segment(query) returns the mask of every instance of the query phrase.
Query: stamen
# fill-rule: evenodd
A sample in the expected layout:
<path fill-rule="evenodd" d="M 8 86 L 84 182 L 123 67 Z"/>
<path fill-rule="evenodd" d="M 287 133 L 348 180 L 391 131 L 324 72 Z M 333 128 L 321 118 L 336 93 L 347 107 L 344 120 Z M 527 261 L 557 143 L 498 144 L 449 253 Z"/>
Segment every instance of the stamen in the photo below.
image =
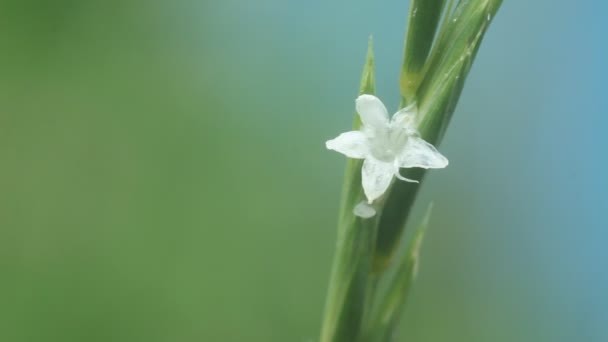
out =
<path fill-rule="evenodd" d="M 403 181 L 414 183 L 419 183 L 419 181 L 411 179 L 404 177 L 400 174 L 400 170 L 398 168 L 395 173 L 395 177 Z"/>

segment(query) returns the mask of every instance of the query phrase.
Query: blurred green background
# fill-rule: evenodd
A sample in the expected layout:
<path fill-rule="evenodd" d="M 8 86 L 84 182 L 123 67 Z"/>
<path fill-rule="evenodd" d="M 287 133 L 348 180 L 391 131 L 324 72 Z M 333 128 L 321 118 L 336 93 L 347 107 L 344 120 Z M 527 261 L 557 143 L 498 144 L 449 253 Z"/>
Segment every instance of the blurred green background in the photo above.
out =
<path fill-rule="evenodd" d="M 278 341 L 311 342 L 317 340 L 335 238 L 335 227 L 344 159 L 324 149 L 324 141 L 349 128 L 369 33 L 375 37 L 379 97 L 395 105 L 408 1 L 286 1 L 0 0 L 0 341 Z M 608 7 L 604 1 L 506 0 L 480 50 L 441 150 L 450 158 L 450 168 L 430 174 L 419 199 L 414 220 L 432 199 L 436 207 L 422 252 L 421 272 L 410 298 L 401 332 L 402 341 L 558 341 L 608 341 L 608 185 L 606 92 L 608 27 L 604 17 Z"/>

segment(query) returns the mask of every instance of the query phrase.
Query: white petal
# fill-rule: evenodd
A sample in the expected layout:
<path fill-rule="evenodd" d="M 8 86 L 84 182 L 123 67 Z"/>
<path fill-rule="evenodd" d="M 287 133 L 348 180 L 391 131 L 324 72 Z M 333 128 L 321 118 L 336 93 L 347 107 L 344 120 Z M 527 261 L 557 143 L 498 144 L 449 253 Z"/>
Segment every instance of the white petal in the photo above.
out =
<path fill-rule="evenodd" d="M 374 208 L 370 205 L 364 201 L 362 201 L 356 205 L 353 210 L 354 215 L 365 219 L 375 216 L 376 212 Z"/>
<path fill-rule="evenodd" d="M 360 96 L 356 99 L 356 110 L 360 117 L 363 124 L 372 128 L 380 128 L 387 127 L 389 123 L 389 119 L 387 110 L 383 103 L 376 97 L 372 95 L 365 94 Z"/>
<path fill-rule="evenodd" d="M 350 158 L 361 159 L 365 158 L 368 154 L 369 149 L 367 139 L 364 133 L 360 131 L 352 131 L 343 133 L 334 139 L 330 140 L 326 142 L 326 149 L 334 150 L 345 155 Z"/>
<path fill-rule="evenodd" d="M 445 168 L 448 164 L 448 160 L 439 152 L 436 149 L 433 145 L 416 136 L 409 136 L 403 151 L 401 153 L 398 158 L 398 165 L 403 168 L 419 167 L 420 168 Z"/>
<path fill-rule="evenodd" d="M 406 128 L 415 129 L 416 117 L 417 113 L 416 104 L 414 103 L 400 110 L 394 114 L 391 120 L 391 127 L 399 127 Z"/>
<path fill-rule="evenodd" d="M 380 161 L 373 158 L 366 158 L 362 167 L 362 185 L 366 196 L 370 204 L 376 199 L 383 195 L 388 188 L 392 180 L 394 173 L 394 164 Z"/>

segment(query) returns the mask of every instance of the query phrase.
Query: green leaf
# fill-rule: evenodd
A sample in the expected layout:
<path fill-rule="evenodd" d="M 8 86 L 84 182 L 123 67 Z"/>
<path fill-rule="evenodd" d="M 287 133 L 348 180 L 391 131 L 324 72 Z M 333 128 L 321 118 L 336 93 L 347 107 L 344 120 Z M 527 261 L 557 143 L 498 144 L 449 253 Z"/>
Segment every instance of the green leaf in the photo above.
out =
<path fill-rule="evenodd" d="M 428 208 L 422 222 L 418 227 L 408 245 L 405 255 L 398 266 L 396 272 L 382 298 L 379 299 L 378 309 L 374 312 L 373 323 L 369 332 L 369 336 L 365 341 L 384 342 L 389 342 L 394 334 L 411 288 L 416 276 L 418 268 L 420 255 L 420 250 L 425 233 L 427 229 L 433 206 L 431 202 Z"/>
<path fill-rule="evenodd" d="M 375 242 L 377 220 L 373 219 L 362 219 L 353 214 L 353 207 L 364 199 L 361 183 L 361 160 L 348 159 L 346 169 L 338 227 L 338 237 L 326 303 L 320 342 L 352 342 L 357 340 L 363 323 L 363 319 L 367 305 L 368 281 Z M 360 94 L 375 94 L 375 77 L 372 40 L 370 36 L 367 57 L 362 76 L 360 90 Z M 359 128 L 360 124 L 359 117 L 355 114 L 354 129 Z"/>
<path fill-rule="evenodd" d="M 402 108 L 415 101 L 416 93 L 419 85 L 422 80 L 424 66 L 431 49 L 435 34 L 437 30 L 440 18 L 446 4 L 446 0 L 411 0 L 408 18 L 408 24 L 400 82 L 400 87 L 402 99 Z"/>

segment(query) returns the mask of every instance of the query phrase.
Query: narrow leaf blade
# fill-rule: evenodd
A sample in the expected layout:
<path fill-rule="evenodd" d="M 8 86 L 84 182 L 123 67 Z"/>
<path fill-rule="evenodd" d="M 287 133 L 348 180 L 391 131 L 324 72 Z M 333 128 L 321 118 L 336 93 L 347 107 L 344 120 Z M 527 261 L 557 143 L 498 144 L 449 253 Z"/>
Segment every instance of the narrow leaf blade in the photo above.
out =
<path fill-rule="evenodd" d="M 424 66 L 428 57 L 439 22 L 447 0 L 411 0 L 408 18 L 408 23 L 400 82 L 401 95 L 403 100 L 402 107 L 414 101 L 417 89 L 422 79 Z"/>
<path fill-rule="evenodd" d="M 339 218 L 337 243 L 327 297 L 325 311 L 320 340 L 322 342 L 352 342 L 357 340 L 362 326 L 368 289 L 368 280 L 375 243 L 376 219 L 363 219 L 354 215 L 352 211 L 355 205 L 364 199 L 361 183 L 361 160 L 348 159 L 345 174 L 342 197 L 342 204 Z M 375 76 L 372 40 L 370 36 L 367 57 L 362 76 L 360 90 L 360 94 L 375 94 Z M 362 124 L 356 114 L 353 127 L 357 128 Z"/>
<path fill-rule="evenodd" d="M 384 296 L 379 299 L 379 308 L 375 313 L 369 341 L 380 342 L 388 342 L 394 334 L 404 307 L 412 285 L 415 280 L 418 270 L 421 245 L 429 223 L 433 205 L 431 203 L 428 208 L 422 222 L 417 228 L 407 247 L 405 255 L 398 267 L 388 289 L 384 292 Z"/>

